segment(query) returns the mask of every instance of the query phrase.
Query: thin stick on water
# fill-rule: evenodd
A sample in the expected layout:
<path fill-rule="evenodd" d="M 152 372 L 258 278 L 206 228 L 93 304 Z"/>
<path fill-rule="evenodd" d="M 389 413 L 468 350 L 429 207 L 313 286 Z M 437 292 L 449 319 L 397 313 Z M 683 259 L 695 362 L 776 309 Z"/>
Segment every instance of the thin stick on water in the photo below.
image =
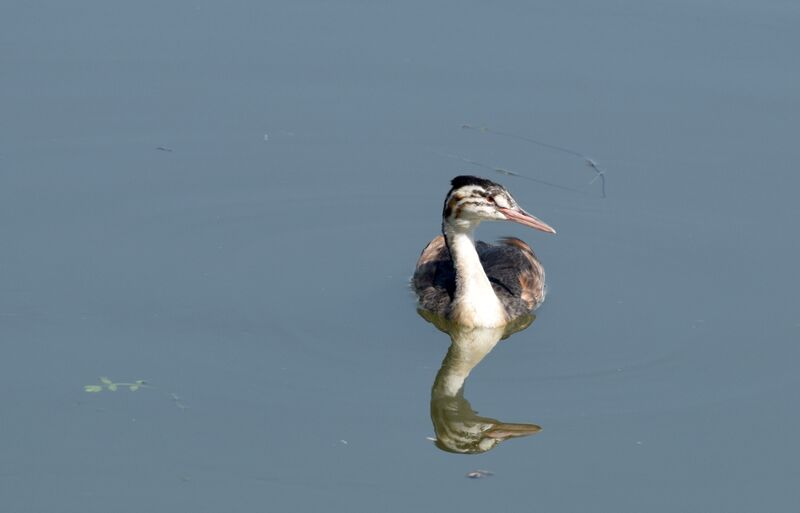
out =
<path fill-rule="evenodd" d="M 449 158 L 453 158 L 472 165 L 493 171 L 504 175 L 511 176 L 533 181 L 541 184 L 547 186 L 563 190 L 582 194 L 586 194 L 586 191 L 565 186 L 539 179 L 517 173 L 503 168 L 499 168 L 458 155 L 447 153 L 436 153 L 439 155 Z"/>
<path fill-rule="evenodd" d="M 187 406 L 182 403 L 182 398 L 178 396 L 178 395 L 174 393 L 170 393 L 170 395 L 176 407 L 180 409 L 187 409 Z"/>
<path fill-rule="evenodd" d="M 548 143 L 524 136 L 512 133 L 490 129 L 489 127 L 478 127 L 468 124 L 462 124 L 462 129 L 476 130 L 477 131 L 520 140 L 534 144 L 542 147 L 574 156 L 580 158 L 590 167 L 595 171 L 596 175 L 589 183 L 590 185 L 599 179 L 601 183 L 602 198 L 606 198 L 605 183 L 605 170 L 593 159 L 577 151 L 564 147 Z"/>

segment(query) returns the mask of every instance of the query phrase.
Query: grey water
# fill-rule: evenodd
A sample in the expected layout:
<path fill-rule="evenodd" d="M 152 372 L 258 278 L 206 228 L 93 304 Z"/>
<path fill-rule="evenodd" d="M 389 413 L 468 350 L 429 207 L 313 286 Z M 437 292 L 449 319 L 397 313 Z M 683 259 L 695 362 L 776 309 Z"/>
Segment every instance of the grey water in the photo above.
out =
<path fill-rule="evenodd" d="M 0 510 L 9 512 L 390 511 L 790 512 L 800 500 L 798 373 L 800 342 L 797 136 L 800 131 L 800 8 L 796 2 L 774 0 L 457 2 L 255 1 L 29 2 L 6 0 L 0 9 Z M 462 390 L 447 392 L 448 415 L 432 418 L 432 391 L 452 339 L 418 315 L 408 281 L 420 251 L 440 229 L 441 206 L 450 178 L 466 172 L 503 182 L 524 208 L 559 230 L 555 237 L 506 223 L 482 224 L 477 237 L 520 236 L 534 247 L 547 271 L 549 297 L 530 326 L 497 343 L 472 369 Z M 495 421 L 536 427 L 474 455 L 441 450 L 435 432 L 453 418 L 470 428 Z"/>

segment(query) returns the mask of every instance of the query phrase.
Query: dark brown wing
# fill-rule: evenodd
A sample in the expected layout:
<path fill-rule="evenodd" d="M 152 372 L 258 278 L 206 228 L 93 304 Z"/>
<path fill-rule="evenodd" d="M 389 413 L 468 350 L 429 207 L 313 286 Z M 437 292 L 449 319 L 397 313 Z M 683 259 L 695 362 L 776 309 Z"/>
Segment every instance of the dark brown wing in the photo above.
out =
<path fill-rule="evenodd" d="M 428 244 L 422 252 L 418 260 L 413 278 L 413 286 L 419 298 L 420 308 L 445 316 L 455 292 L 455 273 L 450 253 L 447 247 L 443 236 L 439 235 Z"/>
<path fill-rule="evenodd" d="M 510 237 L 502 239 L 499 244 L 493 245 L 480 242 L 476 245 L 484 269 L 511 318 L 528 313 L 540 305 L 545 299 L 544 271 L 533 251 L 526 243 L 519 239 Z"/>

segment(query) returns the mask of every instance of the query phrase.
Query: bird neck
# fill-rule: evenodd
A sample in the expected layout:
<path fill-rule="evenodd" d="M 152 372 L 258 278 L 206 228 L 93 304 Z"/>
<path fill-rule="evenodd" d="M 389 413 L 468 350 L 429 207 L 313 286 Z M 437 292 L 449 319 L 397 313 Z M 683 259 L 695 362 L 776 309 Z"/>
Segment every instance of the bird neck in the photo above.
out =
<path fill-rule="evenodd" d="M 445 222 L 443 226 L 444 237 L 453 261 L 456 278 L 456 285 L 455 294 L 451 304 L 450 318 L 457 323 L 468 326 L 494 327 L 504 325 L 507 321 L 505 311 L 496 294 L 485 272 L 476 249 L 473 236 L 474 229 L 478 223 L 458 226 Z"/>

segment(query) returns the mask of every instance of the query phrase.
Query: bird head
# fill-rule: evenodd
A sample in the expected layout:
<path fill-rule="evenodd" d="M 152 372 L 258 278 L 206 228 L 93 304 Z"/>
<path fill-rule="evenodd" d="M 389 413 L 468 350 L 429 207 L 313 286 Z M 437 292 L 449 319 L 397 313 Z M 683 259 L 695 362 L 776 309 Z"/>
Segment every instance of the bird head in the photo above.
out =
<path fill-rule="evenodd" d="M 470 230 L 474 228 L 482 221 L 512 221 L 548 233 L 557 233 L 553 228 L 521 208 L 505 187 L 490 180 L 473 176 L 462 175 L 454 178 L 451 183 L 452 187 L 445 200 L 443 212 L 443 218 L 444 222 L 455 228 Z"/>

